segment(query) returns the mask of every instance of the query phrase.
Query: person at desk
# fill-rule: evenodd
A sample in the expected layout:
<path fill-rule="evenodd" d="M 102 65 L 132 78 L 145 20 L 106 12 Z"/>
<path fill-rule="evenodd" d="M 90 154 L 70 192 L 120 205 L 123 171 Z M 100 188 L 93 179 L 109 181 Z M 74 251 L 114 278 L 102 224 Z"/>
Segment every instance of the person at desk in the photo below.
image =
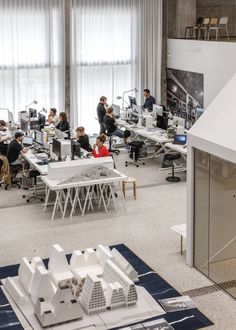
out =
<path fill-rule="evenodd" d="M 50 124 L 54 124 L 52 125 L 57 126 L 60 122 L 59 116 L 57 114 L 57 110 L 55 108 L 51 108 L 50 111 L 50 113 L 48 117 L 48 123 Z"/>
<path fill-rule="evenodd" d="M 105 129 L 103 121 L 105 114 L 106 116 L 107 99 L 105 96 L 101 96 L 103 97 L 100 97 L 100 101 L 97 106 L 97 111 L 98 121 L 100 125 L 100 134 L 104 134 L 105 133 Z"/>
<path fill-rule="evenodd" d="M 85 134 L 85 130 L 84 127 L 81 126 L 76 129 L 77 140 L 80 144 L 80 147 L 85 150 L 89 152 L 93 151 L 93 150 L 90 144 L 89 143 L 89 138 L 87 134 Z"/>
<path fill-rule="evenodd" d="M 144 89 L 143 94 L 145 98 L 145 103 L 144 101 L 143 107 L 144 109 L 148 109 L 149 112 L 151 112 L 153 108 L 153 104 L 157 103 L 156 102 L 155 98 L 154 97 L 150 95 L 150 90 L 148 89 Z"/>
<path fill-rule="evenodd" d="M 109 135 L 113 135 L 122 138 L 124 138 L 124 132 L 118 128 L 118 125 L 115 120 L 114 116 L 113 107 L 112 109 L 111 107 L 107 109 L 107 111 L 106 115 L 105 115 L 103 120 L 106 131 Z"/>
<path fill-rule="evenodd" d="M 108 150 L 104 144 L 106 140 L 106 135 L 104 134 L 102 134 L 98 136 L 96 140 L 96 143 L 93 148 L 92 155 L 96 158 L 102 157 L 106 157 L 110 156 L 110 154 Z"/>
<path fill-rule="evenodd" d="M 67 116 L 65 112 L 61 112 L 59 115 L 60 122 L 59 123 L 56 127 L 58 129 L 63 132 L 67 133 L 69 138 L 70 138 L 70 129 L 69 122 L 67 120 Z"/>
<path fill-rule="evenodd" d="M 0 132 L 3 132 L 7 130 L 6 123 L 4 120 L 0 120 Z"/>
<path fill-rule="evenodd" d="M 24 137 L 24 133 L 21 131 L 17 131 L 15 134 L 15 139 L 14 139 L 9 143 L 7 151 L 7 157 L 10 165 L 21 165 L 22 163 L 21 159 L 20 158 L 21 154 L 23 154 L 27 153 L 28 149 L 23 147 L 22 144 Z"/>

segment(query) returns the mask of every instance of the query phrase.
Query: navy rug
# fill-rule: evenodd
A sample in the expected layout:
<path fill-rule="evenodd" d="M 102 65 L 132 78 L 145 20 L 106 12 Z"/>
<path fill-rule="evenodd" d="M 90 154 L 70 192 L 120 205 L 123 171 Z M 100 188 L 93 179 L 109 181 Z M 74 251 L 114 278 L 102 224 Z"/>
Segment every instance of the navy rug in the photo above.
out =
<path fill-rule="evenodd" d="M 147 265 L 128 248 L 123 244 L 119 245 L 111 246 L 111 248 L 115 247 L 129 262 L 136 270 L 140 276 L 138 285 L 139 285 L 145 288 L 152 296 L 156 300 L 177 297 L 181 294 L 177 291 Z M 197 308 L 193 309 L 168 313 L 161 316 L 149 319 L 149 321 L 157 319 L 164 318 L 167 322 L 172 323 L 172 327 L 176 330 L 194 330 L 203 328 L 214 324 L 198 310 Z M 3 292 L 0 287 L 0 329 L 17 330 L 23 329 L 13 310 L 9 304 Z M 0 278 L 3 279 L 7 277 L 17 276 L 18 272 L 19 264 L 17 265 L 13 265 L 0 268 Z M 44 262 L 47 268 L 48 262 L 48 258 L 44 260 Z M 68 261 L 71 259 L 71 253 L 67 257 Z"/>

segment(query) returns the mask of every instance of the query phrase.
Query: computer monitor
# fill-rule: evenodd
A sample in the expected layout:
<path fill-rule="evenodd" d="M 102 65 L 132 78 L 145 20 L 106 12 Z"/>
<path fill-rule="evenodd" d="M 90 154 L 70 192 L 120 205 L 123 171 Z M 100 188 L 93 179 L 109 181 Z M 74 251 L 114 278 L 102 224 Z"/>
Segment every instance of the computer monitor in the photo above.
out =
<path fill-rule="evenodd" d="M 43 132 L 42 132 L 39 130 L 35 129 L 34 134 L 35 132 L 35 142 L 37 142 L 39 144 L 43 145 Z"/>
<path fill-rule="evenodd" d="M 22 117 L 20 120 L 20 126 L 22 131 L 26 133 L 28 130 L 28 121 L 23 119 Z"/>
<path fill-rule="evenodd" d="M 115 104 L 112 104 L 111 106 L 113 110 L 114 116 L 117 118 L 121 117 L 120 116 L 120 106 Z"/>
<path fill-rule="evenodd" d="M 37 110 L 35 109 L 29 108 L 29 118 L 36 118 L 37 116 Z"/>
<path fill-rule="evenodd" d="M 157 115 L 156 118 L 156 127 L 162 129 L 167 130 L 168 126 L 168 118 L 167 116 L 163 116 Z"/>
<path fill-rule="evenodd" d="M 185 145 L 187 141 L 187 135 L 185 134 L 175 134 L 174 136 L 174 140 L 173 144 L 181 145 Z"/>
<path fill-rule="evenodd" d="M 173 117 L 173 126 L 181 126 L 185 127 L 185 119 L 180 117 L 174 116 Z"/>
<path fill-rule="evenodd" d="M 57 155 L 59 161 L 60 159 L 61 161 L 61 142 L 58 140 L 54 138 L 53 139 L 52 148 L 52 152 Z"/>
<path fill-rule="evenodd" d="M 128 96 L 130 104 L 130 108 L 132 109 L 133 104 L 136 105 L 137 105 L 137 102 L 135 97 L 129 96 Z"/>
<path fill-rule="evenodd" d="M 74 160 L 76 155 L 77 157 L 81 158 L 81 149 L 79 141 L 78 143 L 77 140 L 71 140 L 71 159 Z"/>
<path fill-rule="evenodd" d="M 24 146 L 32 146 L 33 142 L 33 137 L 28 135 L 26 136 L 24 136 L 23 143 Z"/>
<path fill-rule="evenodd" d="M 39 113 L 38 116 L 38 125 L 40 130 L 44 128 L 46 120 L 46 118 L 44 114 Z"/>
<path fill-rule="evenodd" d="M 164 108 L 163 106 L 159 105 L 153 104 L 153 109 L 152 114 L 153 118 L 156 118 L 157 115 L 162 116 L 163 116 Z"/>
<path fill-rule="evenodd" d="M 135 114 L 136 114 L 140 116 L 142 115 L 142 107 L 135 104 L 133 104 L 132 107 L 132 113 Z"/>

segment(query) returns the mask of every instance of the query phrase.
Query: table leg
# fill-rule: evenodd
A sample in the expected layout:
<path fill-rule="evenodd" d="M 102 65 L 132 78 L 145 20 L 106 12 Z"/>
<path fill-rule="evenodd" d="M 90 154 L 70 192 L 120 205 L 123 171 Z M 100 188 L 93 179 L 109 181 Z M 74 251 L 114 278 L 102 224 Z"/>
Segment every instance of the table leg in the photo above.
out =
<path fill-rule="evenodd" d="M 100 193 L 101 191 L 101 196 L 105 210 L 107 214 L 108 214 L 108 213 L 105 201 L 102 189 L 101 185 L 99 185 Z"/>
<path fill-rule="evenodd" d="M 64 208 L 62 218 L 63 220 L 65 217 L 65 215 L 67 207 L 70 194 L 71 189 L 70 187 L 67 191 L 66 198 L 64 204 Z"/>
<path fill-rule="evenodd" d="M 46 186 L 45 190 L 46 198 L 45 197 L 44 211 L 46 211 L 48 201 L 50 193 L 50 188 Z"/>
<path fill-rule="evenodd" d="M 180 241 L 181 248 L 181 255 L 183 255 L 183 238 L 182 234 L 180 238 L 181 242 Z"/>
<path fill-rule="evenodd" d="M 56 197 L 54 206 L 52 216 L 51 217 L 51 221 L 55 220 L 54 219 L 55 213 L 56 210 L 59 197 L 59 190 L 57 190 L 56 193 Z"/>
<path fill-rule="evenodd" d="M 122 199 L 123 203 L 125 209 L 127 209 L 127 208 L 124 196 L 123 191 L 120 183 L 119 186 L 119 187 Z"/>

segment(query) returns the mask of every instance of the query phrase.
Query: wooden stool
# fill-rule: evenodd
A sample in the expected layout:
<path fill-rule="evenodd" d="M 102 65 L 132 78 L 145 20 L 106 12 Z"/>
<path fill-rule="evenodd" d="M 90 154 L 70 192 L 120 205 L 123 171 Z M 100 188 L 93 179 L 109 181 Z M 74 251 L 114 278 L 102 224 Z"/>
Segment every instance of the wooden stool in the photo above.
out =
<path fill-rule="evenodd" d="M 125 197 L 125 190 L 126 184 L 131 183 L 133 184 L 133 192 L 135 200 L 136 198 L 136 178 L 132 177 L 130 177 L 122 181 L 122 189 L 124 197 Z"/>

